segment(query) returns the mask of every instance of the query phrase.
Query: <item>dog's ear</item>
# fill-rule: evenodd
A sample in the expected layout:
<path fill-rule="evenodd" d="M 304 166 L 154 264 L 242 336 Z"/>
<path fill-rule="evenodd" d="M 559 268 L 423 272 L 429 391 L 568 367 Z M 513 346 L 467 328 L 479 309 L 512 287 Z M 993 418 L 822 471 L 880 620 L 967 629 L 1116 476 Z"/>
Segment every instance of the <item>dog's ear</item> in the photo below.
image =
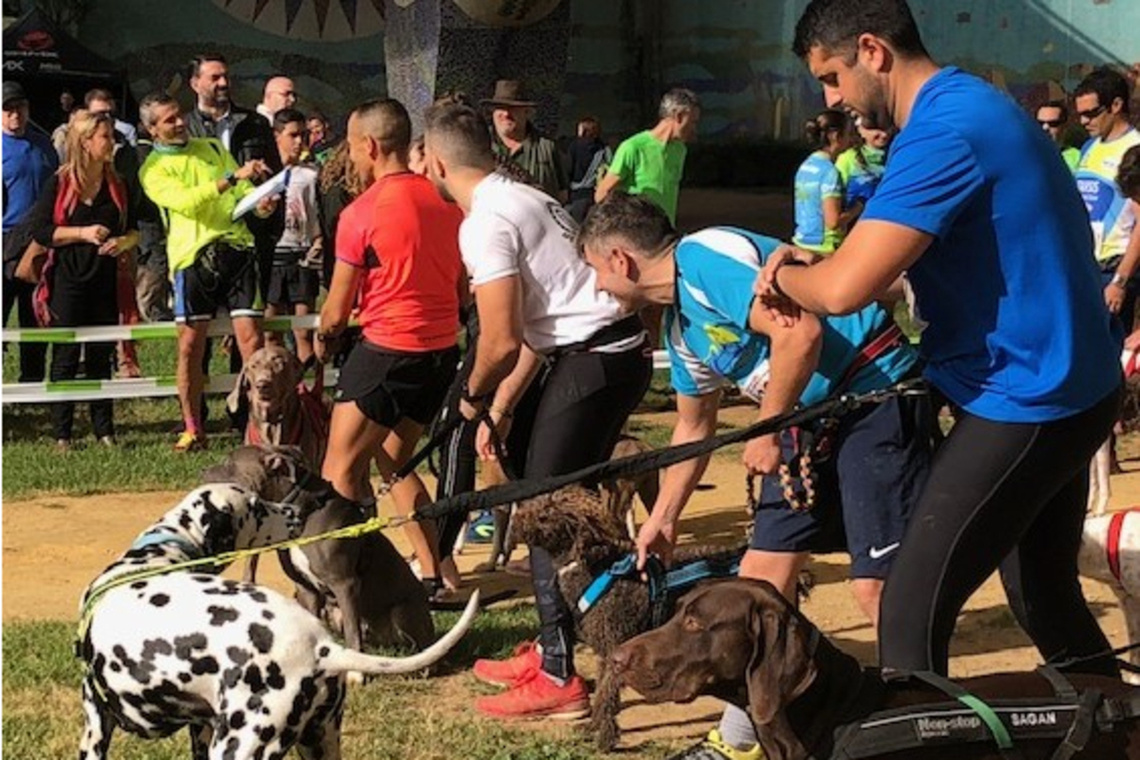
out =
<path fill-rule="evenodd" d="M 261 461 L 267 476 L 278 476 L 287 478 L 291 482 L 296 483 L 299 475 L 297 466 L 301 456 L 299 447 L 265 447 L 262 454 Z"/>
<path fill-rule="evenodd" d="M 244 362 L 236 380 L 234 387 L 226 398 L 226 409 L 231 414 L 237 414 L 241 407 L 250 387 L 247 370 L 249 361 Z"/>
<path fill-rule="evenodd" d="M 233 513 L 225 509 L 219 509 L 210 505 L 203 516 L 203 555 L 210 557 L 223 553 L 233 551 L 236 544 L 237 532 Z"/>
<path fill-rule="evenodd" d="M 746 674 L 749 709 L 753 722 L 757 725 L 767 725 L 782 708 L 805 691 L 815 678 L 816 670 L 814 659 L 812 626 L 771 586 L 755 588 L 749 619 L 749 633 L 755 645 Z"/>

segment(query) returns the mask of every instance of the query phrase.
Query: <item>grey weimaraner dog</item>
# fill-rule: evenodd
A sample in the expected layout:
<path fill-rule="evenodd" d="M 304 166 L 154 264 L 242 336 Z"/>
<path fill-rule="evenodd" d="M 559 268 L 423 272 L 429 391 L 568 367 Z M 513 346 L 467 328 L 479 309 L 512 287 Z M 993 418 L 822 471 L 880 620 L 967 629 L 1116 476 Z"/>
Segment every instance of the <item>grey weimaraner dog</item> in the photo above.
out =
<path fill-rule="evenodd" d="M 419 650 L 431 643 L 435 634 L 425 589 L 387 537 L 375 532 L 356 538 L 321 541 L 288 552 L 281 563 L 296 585 L 297 601 L 343 635 L 349 647 L 362 651 L 365 644 L 380 646 L 412 646 Z M 288 456 L 295 474 L 291 477 L 276 476 L 266 471 L 264 451 L 256 447 L 241 447 L 229 455 L 224 463 L 205 472 L 204 479 L 220 482 L 233 482 L 256 491 L 264 500 L 283 501 L 297 488 L 305 497 L 320 503 L 308 513 L 302 536 L 310 536 L 360 523 L 367 518 L 360 506 L 340 496 L 329 483 L 318 476 L 298 449 L 274 449 L 279 455 Z"/>
<path fill-rule="evenodd" d="M 624 682 L 653 702 L 688 702 L 702 694 L 717 696 L 750 712 L 763 750 L 769 760 L 799 760 L 850 756 L 838 751 L 836 743 L 845 740 L 844 727 L 857 725 L 872 712 L 955 701 L 943 692 L 912 679 L 884 682 L 877 671 L 863 669 L 855 659 L 839 651 L 767 582 L 738 579 L 703 585 L 682 598 L 672 619 L 662 627 L 629 640 L 614 653 L 612 663 Z M 1011 726 L 1047 729 L 1066 709 L 1043 707 L 1058 702 L 1052 682 L 1036 673 L 1004 673 L 958 681 L 958 685 L 996 707 L 1004 700 L 1039 700 L 1036 708 L 999 708 Z M 1073 756 L 1093 760 L 1137 760 L 1140 756 L 1140 722 L 1133 718 L 1100 727 L 1094 719 L 1084 749 L 1074 755 L 1055 755 L 1060 738 L 1018 738 L 1015 743 L 1020 760 Z M 922 748 L 854 756 L 932 760 L 1000 760 L 1007 757 L 992 741 L 948 744 L 940 739 L 965 727 L 981 727 L 981 718 L 959 704 L 964 717 L 913 723 L 918 734 L 928 730 L 935 740 Z M 1126 702 L 1138 692 L 1118 679 L 1073 673 L 1065 675 L 1076 691 Z"/>

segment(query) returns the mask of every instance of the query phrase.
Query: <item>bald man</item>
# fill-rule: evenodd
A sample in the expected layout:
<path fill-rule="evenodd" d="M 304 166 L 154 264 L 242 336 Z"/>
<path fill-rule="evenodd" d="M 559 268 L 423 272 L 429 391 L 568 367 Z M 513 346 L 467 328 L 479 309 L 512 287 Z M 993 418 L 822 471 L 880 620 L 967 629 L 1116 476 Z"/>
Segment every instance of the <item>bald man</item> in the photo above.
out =
<path fill-rule="evenodd" d="M 263 93 L 263 99 L 256 109 L 272 125 L 276 113 L 285 109 L 294 107 L 297 99 L 292 79 L 282 76 L 276 76 L 271 78 L 266 82 Z"/>
<path fill-rule="evenodd" d="M 397 100 L 381 99 L 359 106 L 350 116 L 346 138 L 353 167 L 368 189 L 343 211 L 337 228 L 335 265 L 327 299 L 321 312 L 316 355 L 323 362 L 329 353 L 329 345 L 345 329 L 357 294 L 363 339 L 352 347 L 338 378 L 323 476 L 342 494 L 360 503 L 372 499 L 368 478 L 373 457 L 386 481 L 407 462 L 426 424 L 437 414 L 456 371 L 459 356 L 456 341 L 461 287 L 465 287 L 457 239 L 463 212 L 455 205 L 444 201 L 427 178 L 407 171 L 412 126 L 406 110 Z M 439 590 L 434 533 L 425 533 L 425 524 L 412 521 L 404 527 L 417 555 L 429 595 Z M 399 512 L 406 515 L 432 501 L 415 472 L 393 486 L 391 493 Z"/>

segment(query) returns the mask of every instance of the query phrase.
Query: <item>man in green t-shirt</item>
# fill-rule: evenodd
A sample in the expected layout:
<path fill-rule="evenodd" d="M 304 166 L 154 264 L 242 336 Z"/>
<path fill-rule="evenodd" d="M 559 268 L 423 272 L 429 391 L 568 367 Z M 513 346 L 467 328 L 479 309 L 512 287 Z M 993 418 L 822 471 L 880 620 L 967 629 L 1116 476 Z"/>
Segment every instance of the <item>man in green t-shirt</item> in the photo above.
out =
<path fill-rule="evenodd" d="M 595 201 L 600 202 L 614 189 L 619 187 L 632 195 L 645 195 L 663 209 L 675 226 L 679 191 L 687 149 L 686 144 L 695 139 L 701 112 L 698 98 L 692 91 L 682 88 L 673 88 L 662 97 L 659 109 L 660 120 L 655 127 L 631 136 L 619 145 L 607 174 L 598 184 L 595 194 Z"/>

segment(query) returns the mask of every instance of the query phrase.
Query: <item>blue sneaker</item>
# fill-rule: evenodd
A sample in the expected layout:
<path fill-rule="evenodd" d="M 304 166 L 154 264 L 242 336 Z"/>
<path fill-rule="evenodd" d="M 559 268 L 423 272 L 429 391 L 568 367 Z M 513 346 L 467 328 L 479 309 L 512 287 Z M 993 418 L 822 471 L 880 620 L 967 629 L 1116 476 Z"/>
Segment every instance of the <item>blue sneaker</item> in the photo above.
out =
<path fill-rule="evenodd" d="M 474 544 L 486 544 L 492 542 L 495 527 L 494 522 L 494 516 L 490 510 L 484 510 L 477 515 L 470 523 L 467 530 L 466 538 L 466 542 Z"/>

